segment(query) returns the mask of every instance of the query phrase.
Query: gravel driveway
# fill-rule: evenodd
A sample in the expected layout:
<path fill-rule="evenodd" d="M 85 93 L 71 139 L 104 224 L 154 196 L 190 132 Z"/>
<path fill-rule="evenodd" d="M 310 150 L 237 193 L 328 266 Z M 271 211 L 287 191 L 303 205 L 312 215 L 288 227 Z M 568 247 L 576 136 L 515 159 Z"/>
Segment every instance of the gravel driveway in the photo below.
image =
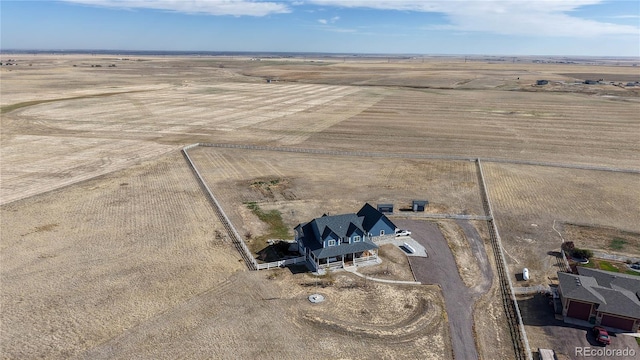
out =
<path fill-rule="evenodd" d="M 412 230 L 412 238 L 424 246 L 428 254 L 429 258 L 410 257 L 409 260 L 417 281 L 427 284 L 440 284 L 445 301 L 450 328 L 453 352 L 456 359 L 477 359 L 478 355 L 473 335 L 473 305 L 480 295 L 487 291 L 491 286 L 493 275 L 482 241 L 475 229 L 468 221 L 456 221 L 465 233 L 482 273 L 482 281 L 472 288 L 466 287 L 459 274 L 455 260 L 447 244 L 436 223 L 430 221 L 397 219 L 393 221 L 400 227 Z"/>

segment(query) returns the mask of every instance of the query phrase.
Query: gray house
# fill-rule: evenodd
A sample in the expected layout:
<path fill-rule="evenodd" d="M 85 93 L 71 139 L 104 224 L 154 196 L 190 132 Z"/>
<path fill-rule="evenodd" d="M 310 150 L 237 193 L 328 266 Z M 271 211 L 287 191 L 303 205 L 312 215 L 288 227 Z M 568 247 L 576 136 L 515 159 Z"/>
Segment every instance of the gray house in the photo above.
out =
<path fill-rule="evenodd" d="M 377 254 L 378 246 L 373 242 L 377 237 L 388 235 L 393 236 L 397 227 L 383 214 L 369 204 L 365 204 L 357 214 L 346 214 L 330 216 L 326 214 L 307 223 L 302 223 L 294 228 L 295 239 L 298 245 L 299 252 L 306 257 L 313 270 L 330 267 L 355 266 L 369 260 L 378 260 Z"/>
<path fill-rule="evenodd" d="M 559 285 L 558 290 L 563 306 L 563 316 L 565 317 L 588 321 L 594 324 L 605 326 L 622 330 L 636 332 L 640 325 L 640 276 L 579 267 L 578 268 L 579 275 L 558 272 Z"/>

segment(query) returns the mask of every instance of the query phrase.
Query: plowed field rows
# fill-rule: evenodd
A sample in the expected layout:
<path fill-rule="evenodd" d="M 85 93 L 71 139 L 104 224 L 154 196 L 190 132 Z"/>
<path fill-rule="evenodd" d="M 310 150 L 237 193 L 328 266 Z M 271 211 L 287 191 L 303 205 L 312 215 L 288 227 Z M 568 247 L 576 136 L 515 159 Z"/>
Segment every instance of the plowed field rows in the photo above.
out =
<path fill-rule="evenodd" d="M 148 143 L 132 140 L 127 140 L 74 137 L 26 135 L 19 135 L 2 142 L 0 149 L 2 181 L 0 185 L 0 205 L 31 196 L 131 166 L 141 160 L 151 158 L 175 150 L 176 146 Z"/>
<path fill-rule="evenodd" d="M 305 59 L 254 61 L 240 58 L 148 57 L 123 61 L 114 56 L 16 55 L 25 66 L 2 67 L 0 153 L 0 274 L 2 281 L 0 316 L 0 347 L 5 358 L 398 358 L 449 358 L 452 350 L 440 290 L 429 287 L 412 288 L 363 284 L 345 273 L 336 277 L 335 286 L 317 289 L 305 274 L 247 272 L 237 251 L 228 242 L 202 189 L 177 149 L 196 142 L 244 144 L 434 156 L 513 160 L 640 170 L 639 90 L 608 85 L 571 85 L 574 75 L 613 74 L 619 79 L 637 75 L 631 66 L 514 63 L 494 64 L 475 59 L 428 59 L 427 64 L 409 60 L 392 63 L 384 59 L 339 61 L 311 64 Z M 262 234 L 266 228 L 243 203 L 257 202 L 263 210 L 279 210 L 287 227 L 320 215 L 355 211 L 366 201 L 407 207 L 412 199 L 429 199 L 427 212 L 484 215 L 473 161 L 331 155 L 198 147 L 189 153 L 240 233 Z M 512 275 L 528 266 L 534 283 L 547 283 L 555 274 L 555 257 L 546 254 L 558 248 L 564 223 L 589 224 L 601 230 L 598 244 L 608 245 L 607 237 L 620 229 L 640 233 L 640 191 L 638 174 L 583 170 L 483 161 L 486 182 Z M 496 287 L 480 302 L 474 328 L 483 342 L 478 351 L 487 358 L 512 352 Z M 313 290 L 328 296 L 325 304 L 311 305 L 306 298 Z M 562 81 L 541 88 L 531 85 L 541 78 Z M 591 227 L 580 226 L 580 240 L 589 239 Z"/>
<path fill-rule="evenodd" d="M 2 300 L 1 322 L 12 326 L 2 326 L 1 346 L 5 358 L 70 358 L 152 318 L 162 318 L 162 313 L 204 291 L 215 292 L 221 281 L 225 280 L 231 272 L 244 269 L 236 250 L 215 236 L 215 230 L 222 228 L 187 165 L 177 152 L 154 163 L 147 163 L 94 180 L 2 206 L 1 226 L 2 250 L 1 254 Z"/>
<path fill-rule="evenodd" d="M 327 128 L 355 114 L 379 100 L 381 97 L 354 87 L 340 86 L 284 84 L 223 83 L 213 86 L 183 86 L 94 98 L 82 98 L 45 103 L 16 110 L 5 123 L 12 125 L 3 133 L 2 164 L 3 181 L 0 187 L 0 203 L 6 203 L 126 167 L 141 159 L 145 159 L 177 148 L 149 141 L 155 139 L 170 139 L 176 135 L 182 142 L 184 136 L 206 136 L 217 131 L 224 134 L 250 128 L 247 133 L 260 134 L 257 141 L 275 141 L 288 145 L 303 142 L 313 133 Z M 302 113 L 313 115 L 297 117 Z"/>
<path fill-rule="evenodd" d="M 638 116 L 639 102 L 579 94 L 530 93 L 526 92 L 431 90 L 417 91 L 397 90 L 359 114 L 311 137 L 306 146 L 348 149 L 374 148 L 378 150 L 451 155 L 459 155 L 486 158 L 495 158 L 613 166 L 640 169 L 640 143 L 636 140 L 640 129 Z"/>
<path fill-rule="evenodd" d="M 29 120 L 59 129 L 70 131 L 84 131 L 89 130 L 105 133 L 119 132 L 128 133 L 179 134 L 204 130 L 230 131 L 251 126 L 258 126 L 262 123 L 302 112 L 314 112 L 322 108 L 327 108 L 335 114 L 320 125 L 314 121 L 308 121 L 297 125 L 293 123 L 287 130 L 309 132 L 313 129 L 322 129 L 333 124 L 332 119 L 339 121 L 346 117 L 341 110 L 345 108 L 354 109 L 362 108 L 362 96 L 353 98 L 349 96 L 362 91 L 356 87 L 343 86 L 284 84 L 221 83 L 214 86 L 183 86 L 149 92 L 131 93 L 100 98 L 98 107 L 94 98 L 76 99 L 38 105 L 20 111 L 20 119 Z M 331 107 L 335 101 L 337 108 Z M 312 128 L 307 130 L 306 125 Z"/>

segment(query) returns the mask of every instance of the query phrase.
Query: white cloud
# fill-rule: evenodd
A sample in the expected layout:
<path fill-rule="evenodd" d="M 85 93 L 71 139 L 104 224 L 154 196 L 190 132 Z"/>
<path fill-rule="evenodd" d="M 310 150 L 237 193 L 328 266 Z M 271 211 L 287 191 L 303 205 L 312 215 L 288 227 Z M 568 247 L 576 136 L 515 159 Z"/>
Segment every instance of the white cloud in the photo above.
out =
<path fill-rule="evenodd" d="M 373 9 L 440 13 L 445 15 L 451 24 L 444 26 L 434 26 L 430 29 L 453 30 L 475 32 L 485 32 L 514 35 L 590 37 L 605 35 L 640 35 L 640 27 L 596 21 L 572 16 L 571 12 L 583 6 L 601 4 L 603 0 L 535 0 L 529 1 L 507 0 L 462 0 L 454 1 L 432 0 L 308 0 L 308 3 L 319 5 L 349 8 L 369 8 Z"/>
<path fill-rule="evenodd" d="M 619 15 L 615 16 L 610 16 L 610 18 L 623 19 L 640 19 L 640 15 Z"/>
<path fill-rule="evenodd" d="M 224 15 L 241 16 L 263 16 L 280 13 L 288 13 L 292 11 L 286 3 L 275 1 L 243 0 L 62 0 L 68 2 L 95 6 L 125 9 L 135 9 L 144 8 L 192 14 Z"/>
<path fill-rule="evenodd" d="M 327 20 L 328 19 L 318 19 L 318 22 L 325 25 L 330 24 L 332 24 L 338 21 L 340 18 L 339 16 L 335 16 L 331 18 Z"/>

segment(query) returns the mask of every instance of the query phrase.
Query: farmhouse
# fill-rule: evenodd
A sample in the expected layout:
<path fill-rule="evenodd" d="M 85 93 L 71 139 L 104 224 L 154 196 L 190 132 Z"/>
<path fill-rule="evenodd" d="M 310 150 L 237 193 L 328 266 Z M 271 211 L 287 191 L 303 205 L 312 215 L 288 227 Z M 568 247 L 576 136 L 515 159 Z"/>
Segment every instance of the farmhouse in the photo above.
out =
<path fill-rule="evenodd" d="M 594 324 L 623 330 L 637 332 L 640 325 L 640 277 L 631 275 L 600 270 L 578 267 L 578 275 L 558 272 L 559 285 L 558 290 L 563 306 L 563 317 L 588 321 Z"/>
<path fill-rule="evenodd" d="M 355 214 L 346 214 L 330 216 L 326 214 L 309 222 L 300 224 L 294 228 L 295 238 L 300 253 L 305 256 L 314 271 L 319 269 L 361 265 L 368 261 L 378 262 L 377 245 L 373 242 L 382 236 L 394 236 L 396 226 L 382 213 L 367 203 Z"/>

